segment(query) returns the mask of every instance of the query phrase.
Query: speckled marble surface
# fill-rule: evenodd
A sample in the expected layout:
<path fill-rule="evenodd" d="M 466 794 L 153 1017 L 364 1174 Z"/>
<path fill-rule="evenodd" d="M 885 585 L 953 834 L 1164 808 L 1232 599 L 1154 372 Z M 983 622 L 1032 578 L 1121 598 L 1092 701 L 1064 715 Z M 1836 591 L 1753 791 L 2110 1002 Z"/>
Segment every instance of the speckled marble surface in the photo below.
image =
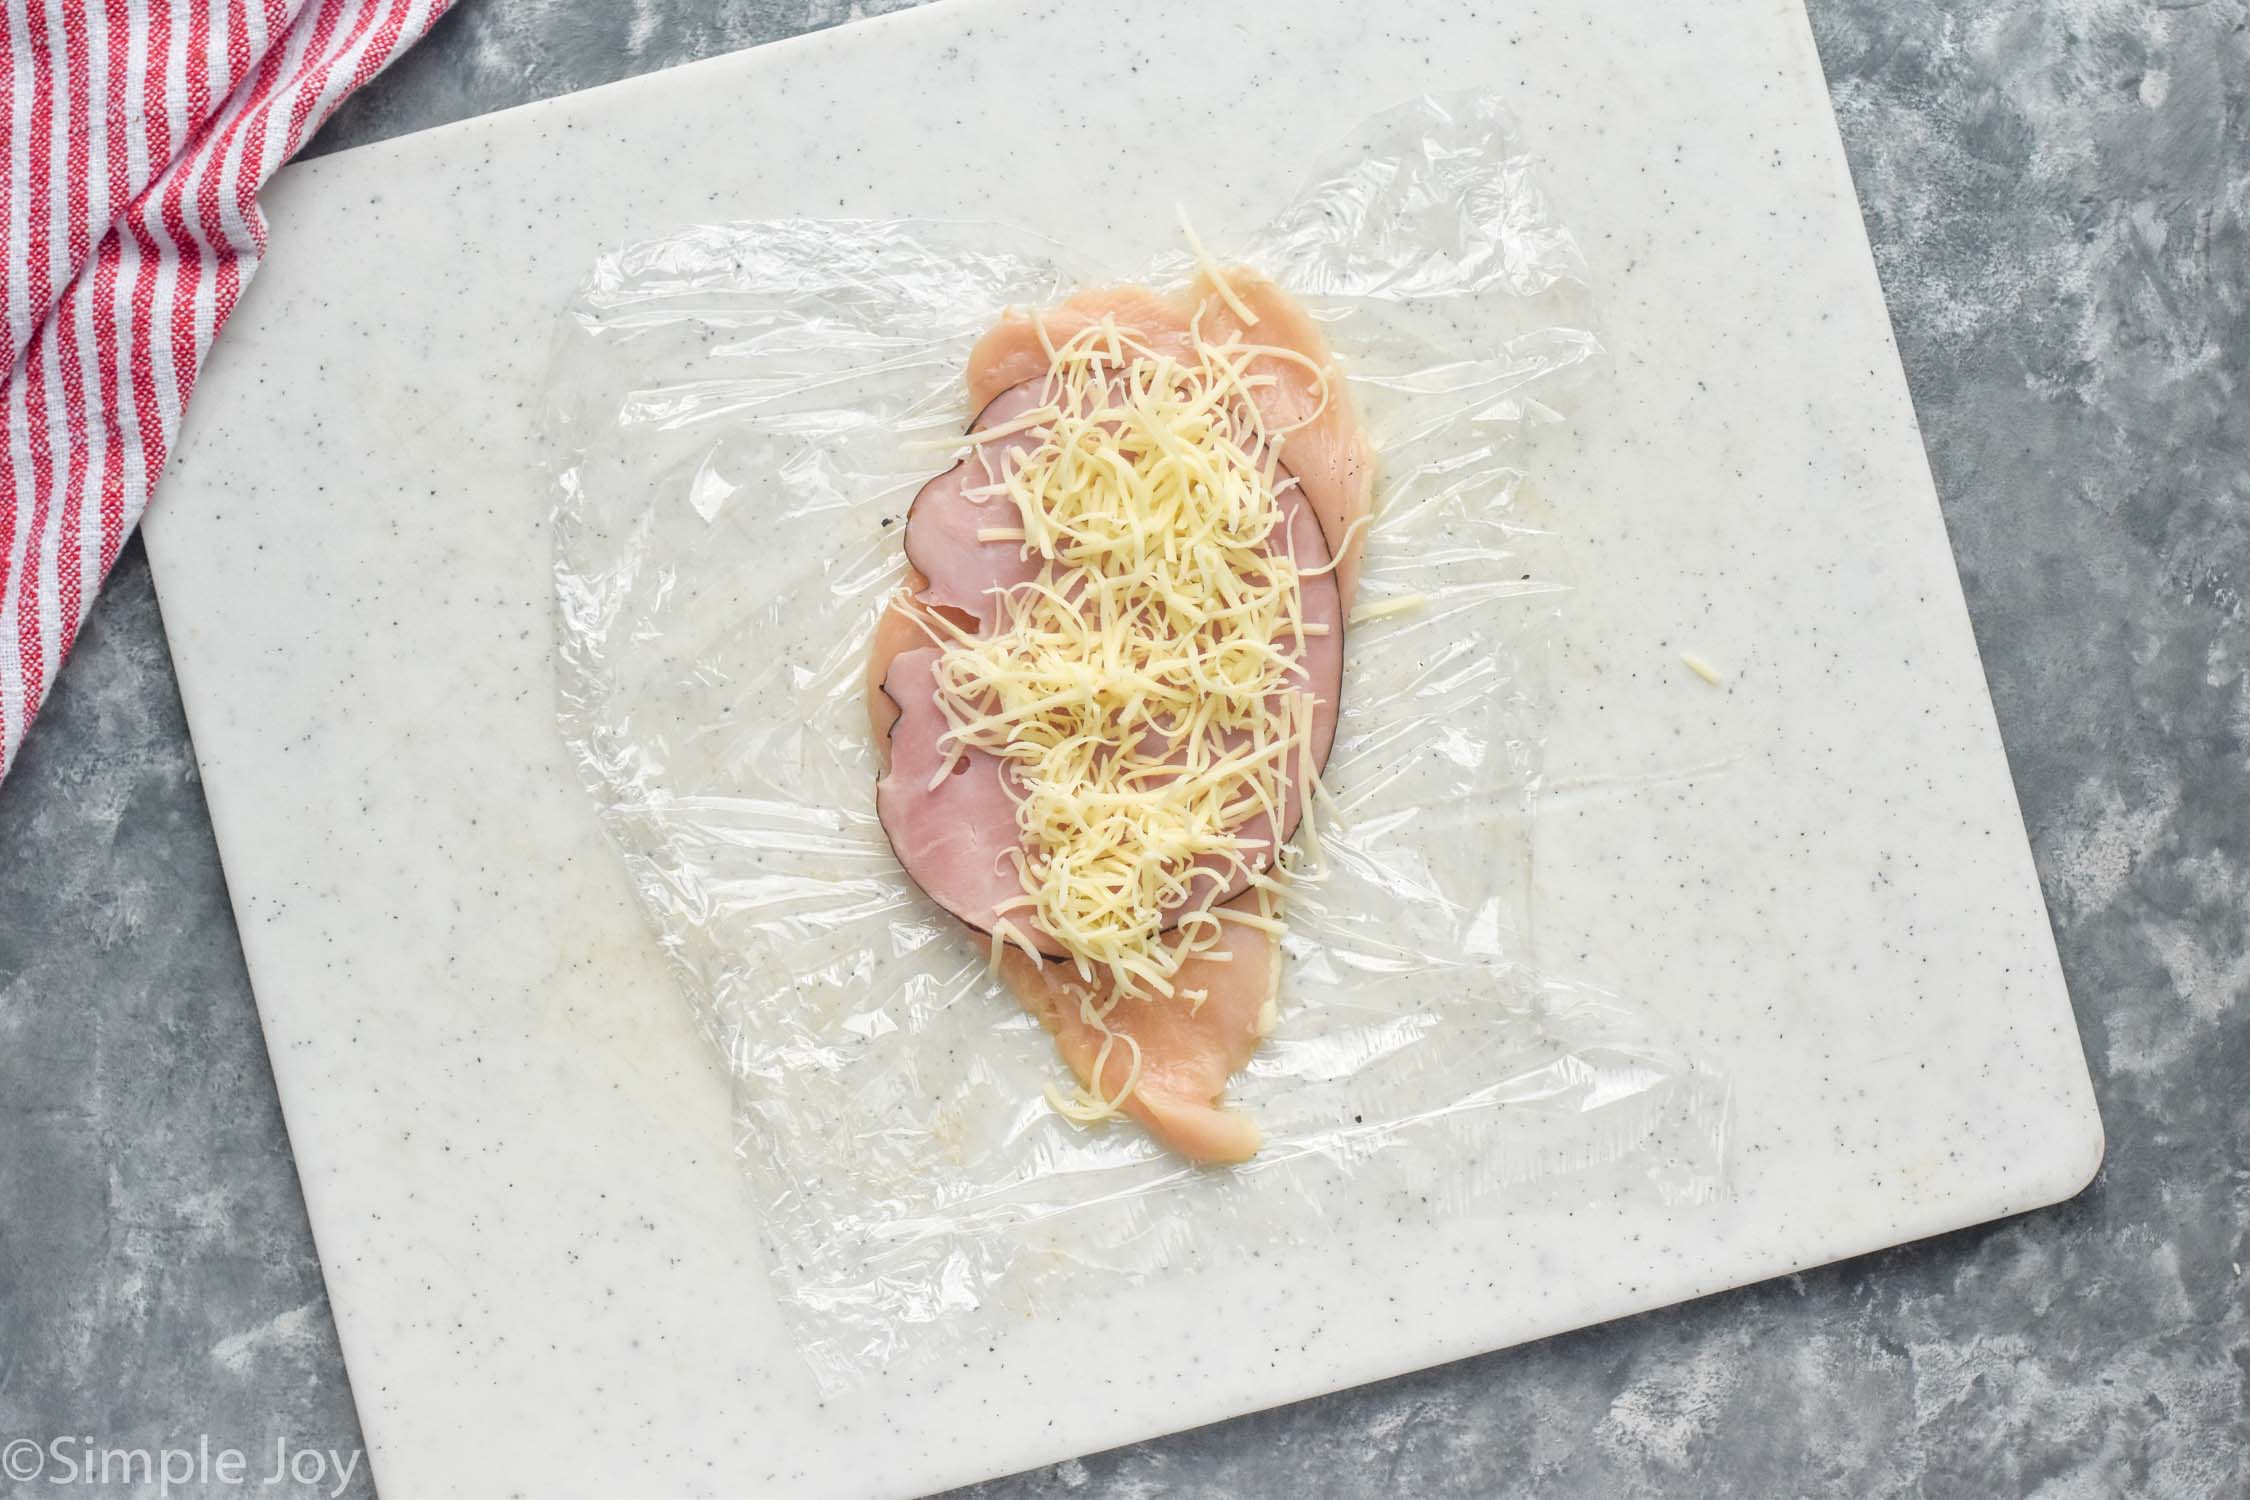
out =
<path fill-rule="evenodd" d="M 2250 1482 L 2249 1127 L 2239 1083 L 2249 1062 L 2250 678 L 2244 677 L 2250 454 L 2228 419 L 2250 359 L 2250 137 L 2242 114 L 2250 52 L 2240 3 L 2165 12 L 2113 5 L 1935 7 L 1816 3 L 1811 7 L 2110 1129 L 2108 1166 L 2076 1203 L 2023 1220 L 993 1485 L 985 1493 L 1494 1493 L 2232 1493 Z M 0 801 L 0 849 L 32 851 L 0 875 L 0 1434 L 92 1429 L 120 1442 L 206 1432 L 244 1446 L 357 1442 L 145 574 L 135 552 L 113 586 Z M 758 7 L 716 24 L 698 6 L 469 3 L 399 73 L 353 107 L 323 144 L 369 139 L 842 19 L 841 7 Z"/>

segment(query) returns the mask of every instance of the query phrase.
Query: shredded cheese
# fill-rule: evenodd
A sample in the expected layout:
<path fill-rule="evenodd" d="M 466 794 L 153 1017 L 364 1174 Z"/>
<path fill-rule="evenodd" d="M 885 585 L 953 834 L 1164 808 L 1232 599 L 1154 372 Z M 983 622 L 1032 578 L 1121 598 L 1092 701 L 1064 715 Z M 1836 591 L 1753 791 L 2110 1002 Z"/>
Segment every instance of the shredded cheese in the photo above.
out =
<path fill-rule="evenodd" d="M 1408 613 L 1425 607 L 1429 601 L 1426 595 L 1417 593 L 1392 597 L 1363 604 L 1353 611 L 1348 622 L 1354 625 Z"/>
<path fill-rule="evenodd" d="M 988 962 L 988 973 L 998 973 L 1005 946 L 1013 943 L 1037 966 L 1045 962 L 1044 956 L 1023 936 L 1014 923 L 1003 917 L 995 923 L 992 929 Z"/>
<path fill-rule="evenodd" d="M 1286 932 L 1285 924 L 1273 917 L 1226 909 L 1223 913 L 1224 919 L 1249 927 L 1280 936 Z"/>
<path fill-rule="evenodd" d="M 1077 991 L 1081 1020 L 1104 1038 L 1089 1071 L 1094 1086 L 1075 1085 L 1067 1096 L 1052 1083 L 1045 1088 L 1046 1099 L 1056 1112 L 1080 1125 L 1093 1124 L 1118 1114 L 1137 1089 L 1144 1061 L 1139 1044 L 1131 1035 L 1111 1030 L 1106 1021 L 1118 1002 L 1120 993 L 1114 991 L 1097 1007 L 1091 991 Z M 1115 1093 L 1104 1096 L 1099 1090 L 1116 1046 L 1121 1041 L 1129 1052 L 1127 1075 Z"/>
<path fill-rule="evenodd" d="M 1231 312 L 1247 326 L 1256 326 L 1259 320 L 1255 312 L 1245 303 L 1227 280 L 1207 250 L 1188 219 L 1183 205 L 1177 208 L 1180 226 L 1200 273 Z"/>
<path fill-rule="evenodd" d="M 1106 1022 L 1125 991 L 1201 1005 L 1203 991 L 1174 992 L 1173 977 L 1190 956 L 1215 954 L 1219 921 L 1182 910 L 1246 879 L 1267 903 L 1281 892 L 1287 865 L 1247 828 L 1261 813 L 1278 829 L 1292 783 L 1302 789 L 1303 827 L 1311 827 L 1314 703 L 1300 660 L 1305 638 L 1327 629 L 1304 619 L 1301 570 L 1286 548 L 1287 518 L 1276 487 L 1284 432 L 1268 429 L 1256 401 L 1258 361 L 1294 352 L 1194 336 L 1192 359 L 1156 351 L 1108 318 L 1056 346 L 1034 314 L 1035 331 L 1052 356 L 1041 406 L 1006 426 L 1035 440 L 1006 450 L 979 498 L 1011 501 L 1021 525 L 979 528 L 980 541 L 1014 541 L 1047 564 L 1034 581 L 1000 592 L 996 628 L 983 639 L 956 632 L 935 668 L 949 757 L 976 746 L 1004 760 L 1017 795 L 1023 910 L 1069 952 L 1082 980 L 1109 979 L 1107 1003 L 1084 1000 L 1081 1017 L 1105 1036 L 1092 1076 L 1098 1083 L 1118 1041 L 1139 1050 Z M 1112 1098 L 1085 1092 L 1055 1105 L 1074 1119 L 1107 1117 L 1131 1093 L 1132 1082 Z M 1271 904 L 1263 915 L 1217 914 L 1273 933 L 1285 930 Z M 1011 922 L 994 928 L 992 964 L 1007 941 L 1034 951 Z M 1205 274 L 1230 308 L 1239 300 L 1208 265 Z"/>

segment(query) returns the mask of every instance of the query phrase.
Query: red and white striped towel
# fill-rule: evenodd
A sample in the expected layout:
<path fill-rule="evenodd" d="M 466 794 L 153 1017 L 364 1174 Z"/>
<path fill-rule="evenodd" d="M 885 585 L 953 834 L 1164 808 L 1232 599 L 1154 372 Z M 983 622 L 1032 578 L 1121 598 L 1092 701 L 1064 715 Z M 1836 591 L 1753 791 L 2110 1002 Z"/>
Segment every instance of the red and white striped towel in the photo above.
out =
<path fill-rule="evenodd" d="M 347 97 L 422 36 L 453 0 L 4 0 L 0 90 L 5 169 L 0 182 L 0 278 L 10 346 L 3 399 L 7 442 L 0 449 L 0 777 L 4 777 L 98 590 L 155 486 L 201 363 L 263 255 L 267 236 L 255 193 Z"/>

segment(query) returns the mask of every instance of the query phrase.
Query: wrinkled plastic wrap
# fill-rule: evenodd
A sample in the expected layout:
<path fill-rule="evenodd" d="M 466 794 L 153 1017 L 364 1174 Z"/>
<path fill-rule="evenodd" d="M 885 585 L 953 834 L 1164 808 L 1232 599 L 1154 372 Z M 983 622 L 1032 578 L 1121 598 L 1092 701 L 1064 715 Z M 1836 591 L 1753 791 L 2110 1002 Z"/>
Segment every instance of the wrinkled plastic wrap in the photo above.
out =
<path fill-rule="evenodd" d="M 560 495 L 556 525 L 561 723 L 667 954 L 738 1085 L 739 1149 L 761 1206 L 776 1289 L 818 1377 L 831 1389 L 1006 1308 L 1021 1312 L 1093 1279 L 1138 1275 L 1425 1202 L 1441 1213 L 1558 1190 L 1700 1198 L 1716 1187 L 1723 1148 L 1724 1084 L 1668 1047 L 1653 1015 L 1530 968 L 1527 919 L 1546 647 L 1567 619 L 1558 545 L 1508 455 L 1521 424 L 1552 419 L 1570 371 L 1598 355 L 1580 259 L 1493 104 L 1421 100 L 1369 122 L 1264 231 L 1224 252 L 1270 275 L 1322 319 L 1381 457 L 1360 602 L 1423 595 L 1426 605 L 1348 631 L 1343 707 L 1315 867 L 1291 903 L 1279 1027 L 1228 1091 L 1268 1140 L 1246 1167 L 1189 1168 L 1125 1119 L 1083 1129 L 1051 1111 L 1042 1088 L 1069 1079 L 1051 1041 L 987 972 L 987 948 L 908 881 L 876 822 L 864 676 L 872 624 L 905 569 L 899 539 L 905 507 L 967 425 L 964 358 L 1006 306 L 1043 306 L 1100 281 L 1180 285 L 1191 267 L 1174 251 L 1139 266 L 1090 264 L 1029 233 L 988 224 L 798 220 L 699 226 L 604 257 L 571 309 L 551 388 Z"/>

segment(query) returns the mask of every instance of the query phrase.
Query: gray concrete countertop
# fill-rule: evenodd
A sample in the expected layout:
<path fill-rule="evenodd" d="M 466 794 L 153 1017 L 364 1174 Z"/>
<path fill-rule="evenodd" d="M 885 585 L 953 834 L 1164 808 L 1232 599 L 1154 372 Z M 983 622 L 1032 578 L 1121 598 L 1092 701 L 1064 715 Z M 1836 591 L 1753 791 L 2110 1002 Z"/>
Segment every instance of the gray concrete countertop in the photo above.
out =
<path fill-rule="evenodd" d="M 2110 1136 L 2108 1162 L 2090 1190 L 2064 1207 L 1651 1315 L 979 1487 L 973 1495 L 1980 1495 L 2204 1497 L 2250 1493 L 2250 728 L 2250 5 L 2243 0 L 1810 0 L 1814 24 L 1953 540 Z M 130 546 L 0 798 L 0 1440 L 82 1433 L 109 1447 L 236 1446 L 266 1470 L 276 1442 L 351 1452 L 360 1439 L 142 553 Z M 314 144 L 326 151 L 820 27 L 912 0 L 465 0 L 413 55 L 347 108 Z"/>

